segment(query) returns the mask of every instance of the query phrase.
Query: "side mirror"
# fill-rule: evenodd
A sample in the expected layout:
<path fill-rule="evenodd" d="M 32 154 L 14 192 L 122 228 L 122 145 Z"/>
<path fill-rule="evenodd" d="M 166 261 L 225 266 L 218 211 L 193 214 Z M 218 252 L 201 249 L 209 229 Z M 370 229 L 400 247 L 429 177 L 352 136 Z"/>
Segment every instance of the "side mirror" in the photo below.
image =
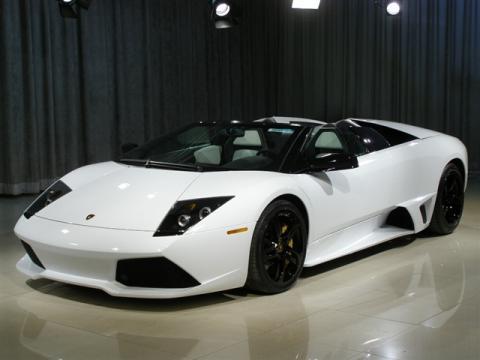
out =
<path fill-rule="evenodd" d="M 327 154 L 322 154 L 315 158 L 310 161 L 309 166 L 309 171 L 312 172 L 345 170 L 350 169 L 356 168 L 359 166 L 357 157 L 355 155 L 342 153 L 325 153 Z"/>
<path fill-rule="evenodd" d="M 128 153 L 129 152 L 134 149 L 138 147 L 138 145 L 134 143 L 126 143 L 121 145 L 121 150 L 122 154 Z"/>

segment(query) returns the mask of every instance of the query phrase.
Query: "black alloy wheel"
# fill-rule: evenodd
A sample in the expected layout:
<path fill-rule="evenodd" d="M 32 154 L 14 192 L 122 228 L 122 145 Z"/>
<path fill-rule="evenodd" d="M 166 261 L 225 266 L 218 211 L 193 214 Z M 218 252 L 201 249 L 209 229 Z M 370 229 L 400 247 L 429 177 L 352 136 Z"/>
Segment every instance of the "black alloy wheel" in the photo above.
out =
<path fill-rule="evenodd" d="M 451 163 L 446 166 L 441 177 L 437 194 L 437 198 L 434 211 L 429 229 L 433 232 L 440 235 L 448 234 L 452 233 L 459 224 L 462 216 L 464 203 L 464 180 L 463 175 L 456 165 Z"/>
<path fill-rule="evenodd" d="M 282 292 L 290 288 L 296 281 L 302 271 L 305 258 L 306 240 L 306 229 L 305 220 L 298 208 L 289 201 L 279 200 L 269 205 L 262 214 L 258 222 L 253 236 L 250 255 L 249 272 L 246 285 L 249 289 L 263 293 L 271 294 Z"/>

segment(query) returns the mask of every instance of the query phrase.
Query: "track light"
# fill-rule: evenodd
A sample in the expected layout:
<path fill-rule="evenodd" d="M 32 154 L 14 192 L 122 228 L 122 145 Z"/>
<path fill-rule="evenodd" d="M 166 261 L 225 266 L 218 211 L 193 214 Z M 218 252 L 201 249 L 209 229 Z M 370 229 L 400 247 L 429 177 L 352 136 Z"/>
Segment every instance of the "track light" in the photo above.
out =
<path fill-rule="evenodd" d="M 58 0 L 60 13 L 62 17 L 69 18 L 79 18 L 80 10 L 82 8 L 86 10 L 88 9 L 92 0 Z"/>
<path fill-rule="evenodd" d="M 373 2 L 375 6 L 383 11 L 384 11 L 390 16 L 395 16 L 399 15 L 402 10 L 402 4 L 401 0 L 394 1 L 392 0 L 374 0 Z"/>
<path fill-rule="evenodd" d="M 401 7 L 399 2 L 397 1 L 389 1 L 387 4 L 386 9 L 387 13 L 392 16 L 395 16 L 399 14 L 401 10 Z"/>
<path fill-rule="evenodd" d="M 213 10 L 212 13 L 212 18 L 214 22 L 217 29 L 222 29 L 229 28 L 235 26 L 239 24 L 239 19 L 241 15 L 241 9 L 239 5 L 238 1 L 232 0 L 213 0 L 212 3 Z"/>

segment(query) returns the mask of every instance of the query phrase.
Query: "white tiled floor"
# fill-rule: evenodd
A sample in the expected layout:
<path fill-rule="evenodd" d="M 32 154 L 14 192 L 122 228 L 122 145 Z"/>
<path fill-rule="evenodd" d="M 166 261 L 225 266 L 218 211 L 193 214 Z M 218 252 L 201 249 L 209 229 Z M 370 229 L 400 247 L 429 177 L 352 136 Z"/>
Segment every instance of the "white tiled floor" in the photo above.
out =
<path fill-rule="evenodd" d="M 114 298 L 96 290 L 81 288 L 44 280 L 32 281 L 15 271 L 15 262 L 23 255 L 23 249 L 12 233 L 13 224 L 31 198 L 0 198 L 0 359 L 198 359 L 394 359 L 480 359 L 480 181 L 472 181 L 469 188 L 463 222 L 453 235 L 438 238 L 420 237 L 412 242 L 400 240 L 333 263 L 306 270 L 297 285 L 289 292 L 274 296 L 257 296 L 238 290 L 178 300 L 147 300 Z"/>

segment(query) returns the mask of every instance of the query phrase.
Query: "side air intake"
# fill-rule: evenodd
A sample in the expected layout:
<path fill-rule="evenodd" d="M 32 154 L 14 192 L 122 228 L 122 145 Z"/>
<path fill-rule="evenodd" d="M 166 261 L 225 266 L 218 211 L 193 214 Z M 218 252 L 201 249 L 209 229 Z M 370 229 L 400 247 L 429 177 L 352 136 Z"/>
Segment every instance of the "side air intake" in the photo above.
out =
<path fill-rule="evenodd" d="M 422 204 L 419 209 L 420 209 L 421 214 L 422 216 L 422 220 L 425 225 L 427 222 L 427 214 L 425 204 Z"/>
<path fill-rule="evenodd" d="M 21 241 L 22 244 L 26 252 L 30 258 L 33 263 L 41 268 L 45 269 L 44 265 L 43 265 L 38 257 L 33 250 L 31 246 L 23 241 Z"/>
<path fill-rule="evenodd" d="M 406 208 L 402 207 L 397 207 L 399 208 L 394 209 L 389 215 L 385 224 L 409 230 L 414 230 L 414 224 L 409 212 Z"/>

